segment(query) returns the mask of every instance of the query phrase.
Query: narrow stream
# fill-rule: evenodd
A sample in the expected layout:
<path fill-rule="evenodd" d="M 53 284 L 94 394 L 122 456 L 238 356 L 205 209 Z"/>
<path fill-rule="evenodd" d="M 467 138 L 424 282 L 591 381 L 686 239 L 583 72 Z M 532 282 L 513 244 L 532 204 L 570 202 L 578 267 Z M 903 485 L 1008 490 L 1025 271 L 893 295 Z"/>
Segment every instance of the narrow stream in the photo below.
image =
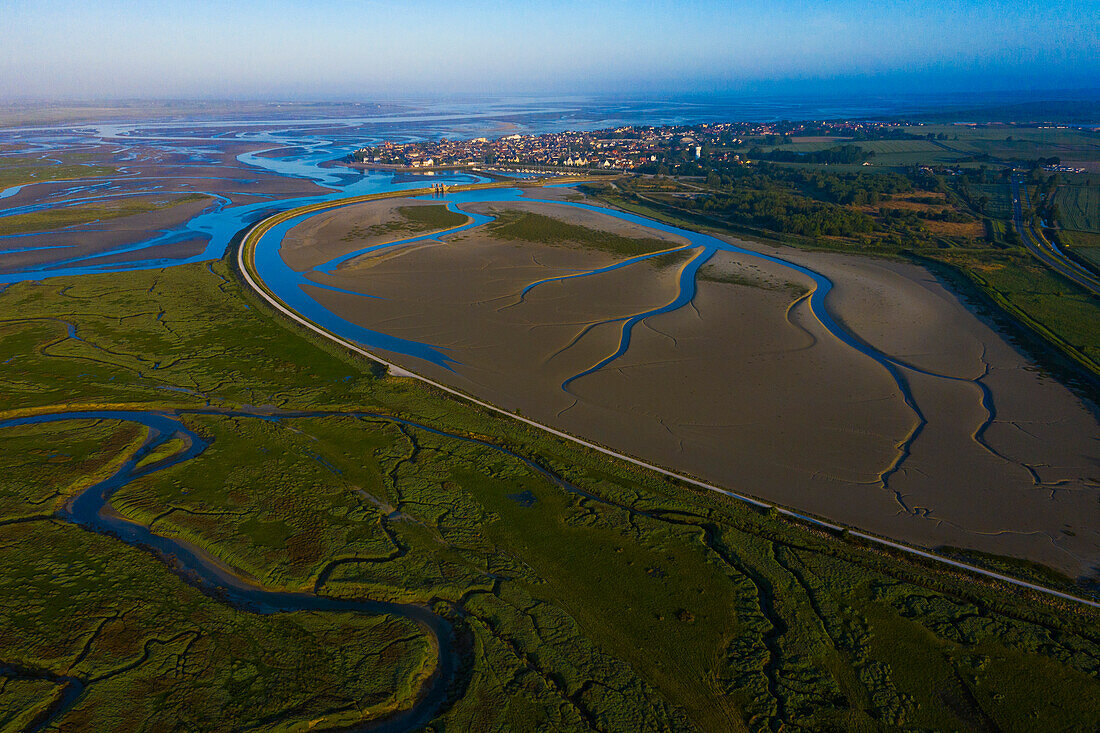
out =
<path fill-rule="evenodd" d="M 183 424 L 179 417 L 159 412 L 93 410 L 50 414 L 0 421 L 0 429 L 73 420 L 105 420 L 129 422 L 145 426 L 150 432 L 140 449 L 110 477 L 85 489 L 55 514 L 56 518 L 149 552 L 188 583 L 218 601 L 250 613 L 269 614 L 305 611 L 358 613 L 368 615 L 389 615 L 409 619 L 437 643 L 440 663 L 412 707 L 387 718 L 348 729 L 368 731 L 405 731 L 422 727 L 435 717 L 445 701 L 457 667 L 453 628 L 449 622 L 422 605 L 332 598 L 311 593 L 270 591 L 237 574 L 211 556 L 196 551 L 190 544 L 152 532 L 149 528 L 108 510 L 111 497 L 118 489 L 139 478 L 183 463 L 201 455 L 210 443 Z M 66 688 L 61 704 L 32 730 L 40 730 L 61 717 L 80 697 L 85 685 L 75 678 Z M 184 449 L 153 464 L 137 467 L 140 462 L 164 443 L 177 438 L 184 442 Z M 299 413 L 276 416 L 233 412 L 208 411 L 204 413 L 279 420 L 295 417 L 319 416 L 324 413 Z"/>

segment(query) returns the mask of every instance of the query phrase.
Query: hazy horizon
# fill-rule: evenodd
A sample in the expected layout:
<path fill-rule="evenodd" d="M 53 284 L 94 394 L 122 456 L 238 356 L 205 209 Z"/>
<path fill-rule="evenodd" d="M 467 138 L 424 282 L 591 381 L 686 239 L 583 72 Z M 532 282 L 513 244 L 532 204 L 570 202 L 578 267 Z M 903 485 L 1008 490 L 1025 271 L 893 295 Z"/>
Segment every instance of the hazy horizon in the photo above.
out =
<path fill-rule="evenodd" d="M 1095 86 L 1100 74 L 1100 39 L 1079 21 L 1088 17 L 1091 3 L 1062 0 L 1041 5 L 1027 2 L 801 2 L 786 0 L 766 5 L 712 1 L 664 2 L 457 3 L 325 0 L 318 2 L 245 0 L 229 7 L 203 0 L 182 6 L 119 0 L 92 2 L 8 0 L 0 14 L 9 31 L 0 52 L 0 101 L 64 99 L 316 100 L 389 99 L 465 95 L 870 94 L 1067 90 Z"/>

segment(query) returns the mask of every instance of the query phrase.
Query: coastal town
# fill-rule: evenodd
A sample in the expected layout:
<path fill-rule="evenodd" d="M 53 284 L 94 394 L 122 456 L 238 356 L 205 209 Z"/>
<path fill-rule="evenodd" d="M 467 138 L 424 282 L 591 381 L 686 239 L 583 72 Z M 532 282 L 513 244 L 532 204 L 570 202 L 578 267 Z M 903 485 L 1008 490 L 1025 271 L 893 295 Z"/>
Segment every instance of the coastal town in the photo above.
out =
<path fill-rule="evenodd" d="M 535 135 L 511 134 L 493 139 L 487 137 L 459 140 L 446 138 L 405 143 L 384 142 L 359 148 L 346 161 L 356 167 L 404 170 L 444 170 L 467 167 L 491 174 L 591 172 L 595 171 L 705 175 L 709 168 L 748 165 L 761 160 L 786 163 L 877 165 L 875 146 L 889 140 L 905 145 L 907 141 L 952 151 L 947 132 L 923 132 L 921 123 L 839 120 L 835 121 L 707 123 L 691 125 L 625 126 L 587 131 L 565 131 Z M 919 172 L 956 176 L 962 172 L 959 163 L 985 164 L 993 162 L 989 155 L 977 154 L 946 164 L 917 163 Z M 1057 173 L 1086 173 L 1086 168 L 1062 164 L 1057 157 L 1014 161 Z M 968 123 L 954 125 L 962 132 L 977 125 Z"/>
<path fill-rule="evenodd" d="M 630 171 L 657 166 L 667 158 L 686 159 L 706 157 L 712 161 L 741 162 L 752 145 L 776 145 L 808 138 L 832 138 L 839 143 L 854 140 L 911 136 L 900 131 L 900 123 L 839 121 L 829 122 L 726 123 L 664 126 L 627 126 L 591 131 L 569 131 L 535 135 L 512 134 L 495 139 L 482 137 L 466 140 L 423 141 L 404 144 L 388 142 L 358 149 L 349 157 L 357 164 L 424 169 L 489 165 L 603 169 Z"/>

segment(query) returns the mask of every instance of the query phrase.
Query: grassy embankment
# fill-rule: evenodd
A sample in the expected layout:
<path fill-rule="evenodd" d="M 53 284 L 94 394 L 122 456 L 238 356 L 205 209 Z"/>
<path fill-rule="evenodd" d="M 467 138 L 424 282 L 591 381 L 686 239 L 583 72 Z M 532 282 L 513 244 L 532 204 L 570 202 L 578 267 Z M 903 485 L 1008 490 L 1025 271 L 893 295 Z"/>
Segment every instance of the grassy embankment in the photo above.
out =
<path fill-rule="evenodd" d="M 467 662 L 452 703 L 434 729 L 737 730 L 911 727 L 966 730 L 1081 727 L 1096 719 L 1100 649 L 1095 612 L 1060 602 L 1033 598 L 806 528 L 657 477 L 399 378 L 376 378 L 370 364 L 289 329 L 235 282 L 226 263 L 12 285 L 0 298 L 0 390 L 7 413 L 97 403 L 152 409 L 217 406 L 375 412 L 377 419 L 333 415 L 274 422 L 257 417 L 184 416 L 189 425 L 214 441 L 202 456 L 124 487 L 112 505 L 162 533 L 184 537 L 272 588 L 314 588 L 338 596 L 423 600 L 455 619 Z M 406 680 L 431 657 L 420 635 L 400 621 L 308 614 L 254 617 L 197 594 L 150 557 L 119 542 L 42 518 L 79 484 L 132 452 L 142 434 L 122 423 L 6 429 L 0 555 L 7 583 L 0 608 L 0 662 L 83 678 L 88 689 L 61 725 L 131 730 L 147 721 L 202 729 L 265 727 L 349 714 L 355 699 L 376 711 L 409 693 Z M 7 683 L 0 695 L 0 720 L 25 720 L 59 688 L 30 676 Z M 516 451 L 589 492 L 575 495 L 498 450 L 461 439 L 467 435 Z M 459 437 L 398 424 L 385 416 L 401 416 Z M 78 339 L 69 338 L 63 321 L 76 324 Z"/>
<path fill-rule="evenodd" d="M 1060 224 L 1067 229 L 1093 233 L 1100 233 L 1100 186 L 1073 185 L 1059 187 L 1054 196 L 1054 202 L 1058 208 Z"/>

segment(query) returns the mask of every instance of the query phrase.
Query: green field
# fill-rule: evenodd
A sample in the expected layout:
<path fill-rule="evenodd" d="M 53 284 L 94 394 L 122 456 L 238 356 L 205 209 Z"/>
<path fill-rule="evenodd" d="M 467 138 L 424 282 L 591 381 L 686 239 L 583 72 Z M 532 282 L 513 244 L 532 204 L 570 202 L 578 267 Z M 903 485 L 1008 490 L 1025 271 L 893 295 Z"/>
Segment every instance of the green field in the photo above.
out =
<path fill-rule="evenodd" d="M 761 148 L 766 152 L 776 150 L 803 153 L 825 150 L 842 145 L 855 145 L 866 151 L 875 153 L 869 162 L 877 166 L 904 166 L 922 163 L 933 163 L 946 164 L 953 163 L 969 154 L 948 149 L 934 142 L 923 140 L 877 140 L 869 141 L 848 141 L 795 142 L 777 146 L 766 146 Z M 828 169 L 836 169 L 842 166 L 830 165 Z M 858 170 L 858 166 L 844 166 Z"/>
<path fill-rule="evenodd" d="M 227 265 L 220 264 L 12 285 L 0 299 L 0 402 L 6 410 L 60 410 L 91 404 L 174 411 L 212 444 L 200 457 L 128 484 L 112 501 L 117 510 L 163 534 L 185 538 L 266 587 L 311 590 L 338 597 L 423 600 L 451 618 L 462 641 L 463 671 L 434 730 L 882 730 L 1083 729 L 1100 717 L 1100 640 L 1097 613 L 1049 599 L 1037 600 L 807 528 L 616 461 L 401 379 L 377 378 L 371 364 L 291 331 L 238 286 Z M 305 730 L 375 716 L 411 697 L 414 681 L 436 658 L 418 630 L 397 618 L 318 614 L 255 616 L 201 595 L 140 549 L 48 519 L 56 506 L 133 453 L 144 430 L 122 421 L 87 421 L 6 429 L 0 492 L 0 564 L 5 585 L 0 606 L 0 663 L 22 669 L 0 687 L 0 724 L 16 730 L 58 695 L 62 676 L 82 680 L 86 691 L 56 724 L 63 729 Z M 586 493 L 569 490 L 498 447 L 525 456 Z M 311 417 L 271 420 L 271 410 L 322 411 Z M 238 417 L 187 413 L 206 407 L 239 409 Z"/>
<path fill-rule="evenodd" d="M 952 262 L 978 282 L 1001 306 L 1069 353 L 1081 364 L 1095 373 L 1100 374 L 1100 321 L 1096 299 L 1084 291 L 1058 276 L 1027 255 L 1019 253 L 1005 255 L 989 253 L 980 263 L 969 257 L 950 258 Z"/>
<path fill-rule="evenodd" d="M 964 125 L 922 125 L 904 129 L 916 135 L 943 134 L 948 139 L 941 141 L 947 146 L 969 154 L 986 154 L 998 158 L 1027 160 L 1042 157 L 1058 156 L 1063 161 L 1091 161 L 1100 160 L 1100 133 L 1083 130 L 1052 127 L 1030 127 L 1014 125 L 993 125 L 976 127 Z"/>
<path fill-rule="evenodd" d="M 986 214 L 992 217 L 1008 220 L 1012 219 L 1011 187 L 1007 184 L 970 184 L 972 199 L 976 202 L 981 195 L 987 196 L 989 201 L 984 210 Z"/>
<path fill-rule="evenodd" d="M 1081 257 L 1085 258 L 1088 262 L 1092 263 L 1095 267 L 1100 268 L 1100 247 L 1086 247 L 1075 251 L 1079 253 Z"/>
<path fill-rule="evenodd" d="M 1057 189 L 1054 198 L 1054 202 L 1058 208 L 1058 216 L 1061 226 L 1068 229 L 1096 233 L 1100 233 L 1100 186 L 1062 186 Z"/>
<path fill-rule="evenodd" d="M 1057 234 L 1058 241 L 1074 254 L 1100 269 L 1100 233 L 1060 230 Z"/>
<path fill-rule="evenodd" d="M 968 154 L 951 148 L 951 142 L 938 143 L 922 140 L 882 140 L 880 141 L 862 141 L 858 143 L 862 149 L 876 153 L 870 161 L 876 165 L 950 164 L 956 162 Z"/>
<path fill-rule="evenodd" d="M 431 205 L 427 206 L 406 206 L 398 208 L 398 213 L 411 224 L 427 230 L 452 228 L 464 224 L 469 219 L 464 215 L 450 210 L 444 205 Z"/>
<path fill-rule="evenodd" d="M 1071 231 L 1063 229 L 1058 232 L 1058 239 L 1065 245 L 1075 249 L 1080 248 L 1091 248 L 1100 247 L 1100 233 L 1096 233 L 1083 231 Z"/>

